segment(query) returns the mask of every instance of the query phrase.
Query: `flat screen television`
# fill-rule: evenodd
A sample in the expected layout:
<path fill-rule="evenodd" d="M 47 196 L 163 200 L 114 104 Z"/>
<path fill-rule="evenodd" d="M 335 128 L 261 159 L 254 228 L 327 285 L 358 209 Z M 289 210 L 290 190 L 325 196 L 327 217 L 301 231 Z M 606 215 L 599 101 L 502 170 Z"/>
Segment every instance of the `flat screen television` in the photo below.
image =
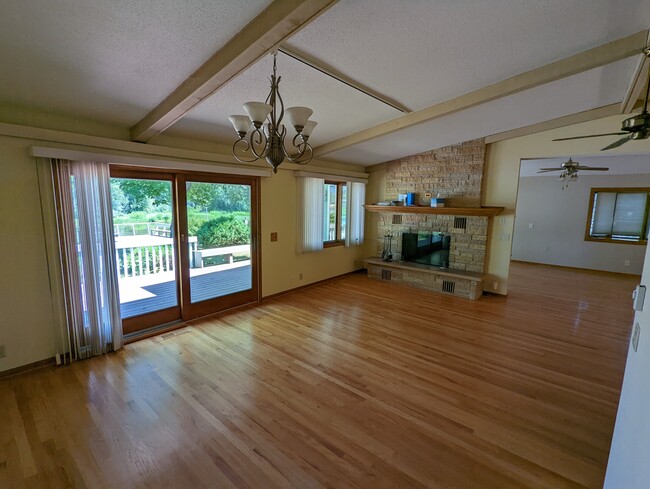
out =
<path fill-rule="evenodd" d="M 438 232 L 426 233 L 405 233 L 402 234 L 402 252 L 401 256 L 403 261 L 418 263 L 441 268 L 448 268 L 449 264 L 449 255 L 451 236 L 447 234 Z"/>

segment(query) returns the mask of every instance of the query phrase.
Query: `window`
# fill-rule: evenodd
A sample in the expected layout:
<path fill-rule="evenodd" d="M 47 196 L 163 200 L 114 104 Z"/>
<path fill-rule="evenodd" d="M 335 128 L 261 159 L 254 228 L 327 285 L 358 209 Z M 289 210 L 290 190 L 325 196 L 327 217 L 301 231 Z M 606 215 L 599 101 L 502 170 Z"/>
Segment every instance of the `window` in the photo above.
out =
<path fill-rule="evenodd" d="M 647 243 L 648 222 L 649 188 L 592 188 L 585 240 L 642 244 Z"/>
<path fill-rule="evenodd" d="M 311 174 L 304 174 L 297 172 L 298 181 L 297 190 L 298 204 L 299 208 L 296 249 L 298 254 L 316 252 L 328 247 L 343 245 L 347 247 L 362 245 L 364 240 L 364 222 L 365 182 L 357 181 L 334 181 L 334 176 L 327 180 Z"/>
<path fill-rule="evenodd" d="M 331 182 L 325 181 L 323 189 L 324 204 L 323 207 L 324 214 L 323 223 L 323 240 L 325 244 L 329 246 L 343 244 L 345 240 L 345 232 L 347 205 L 347 184 L 339 182 Z"/>

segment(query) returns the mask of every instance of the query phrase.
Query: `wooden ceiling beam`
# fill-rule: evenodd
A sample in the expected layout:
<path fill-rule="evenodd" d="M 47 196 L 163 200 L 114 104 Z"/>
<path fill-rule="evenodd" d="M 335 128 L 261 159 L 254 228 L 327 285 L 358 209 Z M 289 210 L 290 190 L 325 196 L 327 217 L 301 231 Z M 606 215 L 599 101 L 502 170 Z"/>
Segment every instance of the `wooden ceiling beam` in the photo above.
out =
<path fill-rule="evenodd" d="M 644 54 L 640 54 L 636 68 L 631 81 L 620 108 L 621 113 L 625 114 L 634 111 L 638 100 L 645 95 L 644 89 L 648 80 L 648 76 L 650 65 L 650 59 Z M 646 46 L 650 45 L 650 32 L 646 40 Z"/>
<path fill-rule="evenodd" d="M 347 76 L 330 65 L 307 54 L 294 47 L 283 45 L 277 49 L 282 53 L 344 84 L 391 107 L 404 113 L 411 113 L 412 110 L 394 99 L 374 90 L 370 87 L 352 78 Z"/>
<path fill-rule="evenodd" d="M 314 156 L 317 157 L 403 129 L 488 102 L 605 65 L 638 54 L 645 47 L 648 34 L 648 29 L 637 33 L 602 45 L 501 81 L 455 98 L 397 118 L 314 148 Z"/>
<path fill-rule="evenodd" d="M 615 115 L 620 114 L 620 104 L 617 103 L 581 112 L 526 126 L 494 134 L 486 137 L 484 142 L 487 144 L 546 131 L 577 124 Z"/>
<path fill-rule="evenodd" d="M 146 142 L 172 125 L 193 108 L 280 43 L 309 23 L 333 5 L 338 0 L 274 0 L 271 4 L 170 94 L 167 98 L 130 129 L 132 141 Z"/>

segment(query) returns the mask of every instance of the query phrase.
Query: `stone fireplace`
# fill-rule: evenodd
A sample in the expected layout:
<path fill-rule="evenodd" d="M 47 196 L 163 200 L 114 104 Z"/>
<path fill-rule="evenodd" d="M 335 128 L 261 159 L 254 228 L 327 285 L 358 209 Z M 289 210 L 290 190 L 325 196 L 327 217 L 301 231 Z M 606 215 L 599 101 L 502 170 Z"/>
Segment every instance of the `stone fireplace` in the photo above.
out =
<path fill-rule="evenodd" d="M 429 207 L 430 199 L 424 194 L 439 195 L 445 199 L 446 214 L 425 212 L 431 209 L 414 209 L 419 212 L 410 212 L 398 206 L 386 208 L 369 215 L 377 220 L 377 231 L 376 256 L 381 256 L 384 246 L 384 236 L 390 234 L 394 235 L 392 250 L 395 262 L 390 274 L 386 272 L 387 265 L 379 266 L 380 260 L 367 261 L 370 276 L 399 281 L 410 285 L 472 298 L 480 296 L 482 279 L 486 261 L 489 215 L 472 210 L 480 210 L 482 180 L 485 160 L 485 143 L 483 138 L 414 155 L 386 163 L 385 170 L 385 200 L 396 200 L 399 194 L 411 192 L 416 194 L 416 204 Z M 403 232 L 444 232 L 451 236 L 449 259 L 449 269 L 440 271 L 427 266 L 401 262 L 401 237 Z M 453 279 L 454 285 L 448 284 Z"/>

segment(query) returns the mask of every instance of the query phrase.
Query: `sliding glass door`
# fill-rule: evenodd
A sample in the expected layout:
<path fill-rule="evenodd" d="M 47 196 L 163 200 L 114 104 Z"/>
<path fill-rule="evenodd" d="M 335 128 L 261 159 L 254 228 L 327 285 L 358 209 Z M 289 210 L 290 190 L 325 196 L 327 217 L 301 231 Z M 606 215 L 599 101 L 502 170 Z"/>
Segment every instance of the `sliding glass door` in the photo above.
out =
<path fill-rule="evenodd" d="M 117 167 L 111 170 L 111 189 L 121 314 L 124 333 L 128 334 L 181 319 L 187 320 L 258 300 L 257 251 L 254 245 L 257 234 L 257 179 L 184 173 L 157 173 Z"/>
<path fill-rule="evenodd" d="M 257 208 L 254 197 L 256 193 L 256 180 L 250 178 L 220 177 L 184 175 L 179 180 L 179 199 L 183 210 L 179 218 L 181 226 L 186 232 L 181 236 L 183 240 L 187 240 L 189 252 L 183 257 L 183 283 L 188 285 L 183 290 L 183 319 L 189 319 L 257 300 L 257 262 L 255 255 L 254 238 L 256 234 Z"/>
<path fill-rule="evenodd" d="M 124 334 L 181 319 L 179 288 L 178 259 L 175 216 L 174 180 L 173 175 L 123 170 L 111 170 L 111 194 L 121 314 Z"/>

